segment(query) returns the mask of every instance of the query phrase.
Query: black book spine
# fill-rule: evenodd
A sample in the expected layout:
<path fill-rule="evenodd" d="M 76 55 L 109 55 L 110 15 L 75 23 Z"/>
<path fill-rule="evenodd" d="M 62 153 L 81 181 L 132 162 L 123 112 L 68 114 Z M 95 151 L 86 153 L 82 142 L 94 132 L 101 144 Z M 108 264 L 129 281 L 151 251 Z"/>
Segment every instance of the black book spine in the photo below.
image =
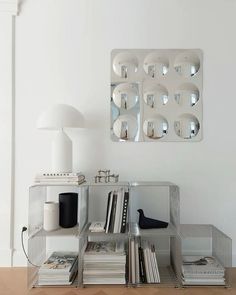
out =
<path fill-rule="evenodd" d="M 140 274 L 141 274 L 140 276 L 142 283 L 147 283 L 146 268 L 145 270 L 144 255 L 143 248 L 139 247 L 139 251 L 140 263 Z"/>
<path fill-rule="evenodd" d="M 113 192 L 109 192 L 108 197 L 107 205 L 106 218 L 104 228 L 106 230 L 108 220 L 106 219 L 108 219 L 109 205 L 111 197 L 111 193 Z"/>
<path fill-rule="evenodd" d="M 129 192 L 125 192 L 124 196 L 123 209 L 122 214 L 121 233 L 125 233 L 126 229 L 127 218 L 128 212 L 128 208 L 129 196 Z"/>
<path fill-rule="evenodd" d="M 111 214 L 109 227 L 109 231 L 107 232 L 112 233 L 113 233 L 115 220 L 116 211 L 117 199 L 117 194 L 115 193 L 113 193 L 113 198 L 112 205 Z"/>

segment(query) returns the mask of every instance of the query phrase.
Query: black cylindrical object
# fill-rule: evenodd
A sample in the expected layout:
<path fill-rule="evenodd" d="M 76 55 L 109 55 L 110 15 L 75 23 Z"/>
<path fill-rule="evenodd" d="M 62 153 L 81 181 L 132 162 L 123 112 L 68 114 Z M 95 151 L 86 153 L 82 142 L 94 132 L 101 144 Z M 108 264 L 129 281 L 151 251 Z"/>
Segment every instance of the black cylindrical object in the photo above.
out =
<path fill-rule="evenodd" d="M 59 225 L 64 228 L 69 228 L 74 226 L 77 225 L 78 211 L 78 194 L 73 192 L 68 192 L 66 193 L 60 193 L 59 196 Z"/>

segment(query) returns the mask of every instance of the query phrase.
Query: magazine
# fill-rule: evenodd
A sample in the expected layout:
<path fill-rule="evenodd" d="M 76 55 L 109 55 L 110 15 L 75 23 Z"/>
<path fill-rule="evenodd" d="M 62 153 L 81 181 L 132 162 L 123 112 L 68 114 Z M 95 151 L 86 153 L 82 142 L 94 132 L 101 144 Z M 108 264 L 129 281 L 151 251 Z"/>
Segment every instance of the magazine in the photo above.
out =
<path fill-rule="evenodd" d="M 182 271 L 185 276 L 188 275 L 198 274 L 211 275 L 224 275 L 225 270 L 224 268 L 215 257 L 211 256 L 207 257 L 201 256 L 184 256 L 183 259 Z"/>
<path fill-rule="evenodd" d="M 40 268 L 39 270 L 39 274 L 52 273 L 68 273 L 71 271 L 74 264 L 78 257 L 78 253 L 74 252 L 53 252 L 50 256 L 43 264 Z"/>
<path fill-rule="evenodd" d="M 103 241 L 105 242 L 88 242 L 85 255 L 96 254 L 104 254 L 108 255 L 111 254 L 113 255 L 117 253 L 117 254 L 121 254 L 124 250 L 124 246 L 123 243 L 117 243 L 113 241 L 111 242 Z"/>

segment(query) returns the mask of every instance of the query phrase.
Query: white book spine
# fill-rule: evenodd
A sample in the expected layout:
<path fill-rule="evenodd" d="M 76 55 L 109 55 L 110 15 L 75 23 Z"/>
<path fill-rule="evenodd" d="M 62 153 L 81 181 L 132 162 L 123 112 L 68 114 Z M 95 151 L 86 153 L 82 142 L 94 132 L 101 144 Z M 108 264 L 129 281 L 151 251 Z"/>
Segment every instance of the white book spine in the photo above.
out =
<path fill-rule="evenodd" d="M 145 266 L 146 274 L 147 283 L 151 283 L 150 275 L 149 264 L 148 259 L 147 246 L 145 245 L 143 249 L 144 255 L 144 262 Z"/>
<path fill-rule="evenodd" d="M 150 282 L 153 283 L 154 283 L 154 277 L 153 270 L 153 266 L 151 254 L 150 245 L 148 245 L 147 250 L 148 260 L 149 266 L 150 278 Z"/>
<path fill-rule="evenodd" d="M 158 267 L 156 255 L 155 248 L 153 244 L 152 246 L 152 254 L 154 263 L 155 275 L 155 279 L 157 283 L 160 283 L 160 277 Z"/>
<path fill-rule="evenodd" d="M 136 276 L 135 259 L 135 246 L 133 238 L 131 241 L 131 281 L 134 285 Z"/>
<path fill-rule="evenodd" d="M 109 205 L 108 211 L 107 222 L 105 232 L 108 233 L 110 222 L 111 212 L 113 200 L 113 193 L 114 195 L 113 190 L 111 193 Z"/>
<path fill-rule="evenodd" d="M 136 270 L 136 283 L 140 283 L 140 279 L 139 264 L 139 245 L 137 241 L 135 241 L 135 262 L 136 266 L 135 264 Z"/>
<path fill-rule="evenodd" d="M 71 172 L 73 173 L 40 173 L 36 174 L 36 178 L 44 178 L 48 177 L 52 178 L 59 177 L 57 178 L 62 177 L 74 177 L 83 176 L 83 174 L 79 172 L 78 173 L 74 172 L 76 173 Z"/>
<path fill-rule="evenodd" d="M 117 197 L 116 210 L 115 219 L 114 228 L 113 232 L 115 233 L 119 233 L 121 231 L 119 231 L 121 219 L 122 217 L 121 218 L 123 208 L 122 205 L 122 193 L 123 195 L 122 189 L 119 189 L 117 192 Z"/>

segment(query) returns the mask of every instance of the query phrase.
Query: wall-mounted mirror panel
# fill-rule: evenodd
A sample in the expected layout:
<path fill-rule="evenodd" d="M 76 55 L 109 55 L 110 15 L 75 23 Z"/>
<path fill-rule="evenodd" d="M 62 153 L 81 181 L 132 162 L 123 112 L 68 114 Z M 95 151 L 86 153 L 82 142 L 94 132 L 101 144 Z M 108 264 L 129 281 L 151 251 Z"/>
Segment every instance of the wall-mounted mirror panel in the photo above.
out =
<path fill-rule="evenodd" d="M 187 142 L 200 141 L 202 137 L 202 86 L 203 64 L 203 52 L 199 49 L 114 49 L 111 54 L 111 98 L 110 102 L 111 116 L 111 139 L 114 141 L 159 141 L 180 141 Z"/>

